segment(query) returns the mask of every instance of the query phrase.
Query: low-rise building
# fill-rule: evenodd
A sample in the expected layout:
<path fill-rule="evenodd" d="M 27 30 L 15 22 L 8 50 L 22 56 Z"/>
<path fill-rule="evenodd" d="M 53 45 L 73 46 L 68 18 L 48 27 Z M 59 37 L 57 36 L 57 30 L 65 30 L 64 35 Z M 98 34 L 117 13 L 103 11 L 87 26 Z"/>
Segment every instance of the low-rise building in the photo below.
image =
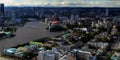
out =
<path fill-rule="evenodd" d="M 111 57 L 111 60 L 120 60 L 120 53 L 119 52 L 115 52 Z"/>

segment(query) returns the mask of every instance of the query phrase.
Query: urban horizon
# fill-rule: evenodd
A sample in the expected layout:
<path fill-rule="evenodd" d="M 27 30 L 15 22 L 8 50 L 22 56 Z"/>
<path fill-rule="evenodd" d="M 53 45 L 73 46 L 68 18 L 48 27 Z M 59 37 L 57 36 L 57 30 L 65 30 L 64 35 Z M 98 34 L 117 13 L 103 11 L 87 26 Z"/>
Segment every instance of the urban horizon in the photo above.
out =
<path fill-rule="evenodd" d="M 43 0 L 45 1 L 39 0 L 33 0 L 35 1 L 29 0 L 23 0 L 25 1 L 19 0 L 4 0 L 0 6 L 0 60 L 120 60 L 120 4 L 118 0 L 100 0 L 102 1 L 96 0 L 47 0 Z"/>

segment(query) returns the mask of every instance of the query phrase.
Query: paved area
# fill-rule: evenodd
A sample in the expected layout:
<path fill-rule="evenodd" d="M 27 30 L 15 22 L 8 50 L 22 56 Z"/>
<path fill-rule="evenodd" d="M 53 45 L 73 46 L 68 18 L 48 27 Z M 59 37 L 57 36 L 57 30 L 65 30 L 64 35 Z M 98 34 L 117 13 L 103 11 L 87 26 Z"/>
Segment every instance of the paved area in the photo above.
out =
<path fill-rule="evenodd" d="M 45 30 L 46 25 L 42 22 L 28 22 L 30 23 L 25 23 L 27 24 L 23 27 L 18 28 L 17 32 L 15 34 L 17 35 L 15 37 L 11 38 L 4 39 L 0 40 L 0 53 L 3 49 L 18 45 L 19 44 L 27 43 L 27 42 L 37 39 L 49 36 L 49 37 L 53 37 L 61 34 L 61 32 L 50 32 Z"/>

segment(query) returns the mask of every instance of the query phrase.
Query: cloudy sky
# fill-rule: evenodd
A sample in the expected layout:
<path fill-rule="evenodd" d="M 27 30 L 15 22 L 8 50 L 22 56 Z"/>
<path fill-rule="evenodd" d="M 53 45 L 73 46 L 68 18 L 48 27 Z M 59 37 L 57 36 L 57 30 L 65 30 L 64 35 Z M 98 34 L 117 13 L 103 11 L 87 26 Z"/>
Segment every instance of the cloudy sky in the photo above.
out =
<path fill-rule="evenodd" d="M 66 7 L 64 6 L 73 7 L 120 7 L 120 0 L 0 0 L 0 3 L 4 3 L 6 7 L 7 6 L 47 6 L 47 7 L 52 6 L 55 7 L 53 6 L 57 7 L 55 6 L 60 7 Z"/>

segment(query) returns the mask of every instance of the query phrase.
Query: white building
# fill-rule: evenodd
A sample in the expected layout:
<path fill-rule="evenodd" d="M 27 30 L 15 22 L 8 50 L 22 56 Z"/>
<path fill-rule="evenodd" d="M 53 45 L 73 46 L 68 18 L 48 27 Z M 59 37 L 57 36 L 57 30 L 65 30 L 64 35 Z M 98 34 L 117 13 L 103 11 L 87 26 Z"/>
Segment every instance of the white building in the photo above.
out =
<path fill-rule="evenodd" d="M 116 35 L 118 32 L 118 30 L 115 25 L 114 25 L 111 32 L 112 35 Z"/>
<path fill-rule="evenodd" d="M 70 20 L 70 24 L 73 25 L 75 21 L 74 19 L 75 19 L 74 15 L 71 15 Z"/>
<path fill-rule="evenodd" d="M 91 27 L 95 27 L 95 22 L 93 21 L 92 20 Z"/>
<path fill-rule="evenodd" d="M 100 26 L 98 23 L 94 25 L 97 27 L 98 29 Z"/>
<path fill-rule="evenodd" d="M 79 15 L 75 15 L 75 20 L 78 21 L 79 19 Z"/>
<path fill-rule="evenodd" d="M 37 58 L 37 60 L 44 60 L 44 57 L 45 51 L 39 51 Z"/>
<path fill-rule="evenodd" d="M 112 22 L 108 21 L 105 19 L 103 21 L 104 28 L 111 28 L 112 26 Z"/>
<path fill-rule="evenodd" d="M 48 53 L 44 55 L 44 60 L 55 60 L 55 54 L 50 54 Z"/>
<path fill-rule="evenodd" d="M 54 52 L 55 56 L 55 60 L 58 60 L 59 59 L 61 55 L 60 52 Z"/>
<path fill-rule="evenodd" d="M 45 18 L 45 24 L 48 24 L 49 20 L 48 18 Z"/>
<path fill-rule="evenodd" d="M 54 47 L 53 50 L 41 51 L 38 53 L 37 60 L 58 60 L 59 59 L 61 55 L 59 51 L 58 53 Z"/>

